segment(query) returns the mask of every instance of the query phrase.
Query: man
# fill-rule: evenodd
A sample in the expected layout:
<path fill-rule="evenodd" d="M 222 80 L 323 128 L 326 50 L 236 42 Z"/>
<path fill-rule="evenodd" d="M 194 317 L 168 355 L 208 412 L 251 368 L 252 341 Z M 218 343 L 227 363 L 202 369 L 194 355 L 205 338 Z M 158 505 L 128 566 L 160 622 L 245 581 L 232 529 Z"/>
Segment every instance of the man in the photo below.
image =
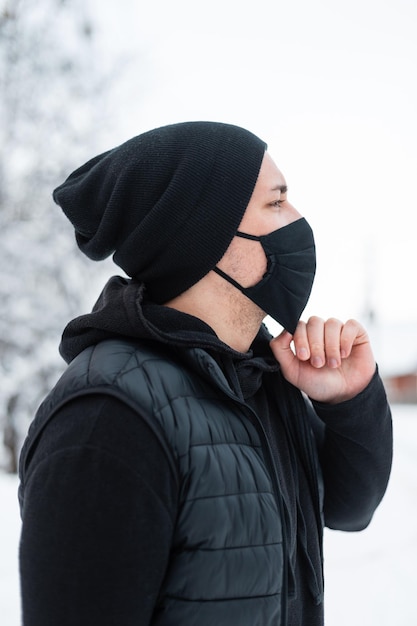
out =
<path fill-rule="evenodd" d="M 309 297 L 315 271 L 314 239 L 308 223 L 288 201 L 286 182 L 260 139 L 242 128 L 220 123 L 192 122 L 159 128 L 139 136 L 83 165 L 55 190 L 53 197 L 73 223 L 79 248 L 93 260 L 112 255 L 130 278 L 112 277 L 91 313 L 71 321 L 64 332 L 60 351 L 70 366 L 39 409 L 22 452 L 20 497 L 23 522 L 20 555 L 24 626 L 75 625 L 167 625 L 312 626 L 323 624 L 322 525 L 352 531 L 367 526 L 387 487 L 392 449 L 390 413 L 366 332 L 359 323 L 313 317 L 306 323 L 298 321 Z M 269 313 L 285 330 L 273 341 L 262 322 Z"/>

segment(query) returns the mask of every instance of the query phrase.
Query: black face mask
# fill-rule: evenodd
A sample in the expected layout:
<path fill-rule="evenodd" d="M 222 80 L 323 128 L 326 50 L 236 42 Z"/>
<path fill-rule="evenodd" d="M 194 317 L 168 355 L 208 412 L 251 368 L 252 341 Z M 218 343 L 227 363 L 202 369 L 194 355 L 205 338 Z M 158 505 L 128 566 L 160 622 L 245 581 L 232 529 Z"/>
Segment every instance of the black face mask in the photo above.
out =
<path fill-rule="evenodd" d="M 236 236 L 242 237 L 260 242 L 267 258 L 267 270 L 260 282 L 253 286 L 245 288 L 217 267 L 213 270 L 238 289 L 288 331 L 293 334 L 310 295 L 314 279 L 316 266 L 315 246 L 312 230 L 308 223 L 303 217 L 288 225 L 263 236 L 258 236 L 237 232 Z"/>

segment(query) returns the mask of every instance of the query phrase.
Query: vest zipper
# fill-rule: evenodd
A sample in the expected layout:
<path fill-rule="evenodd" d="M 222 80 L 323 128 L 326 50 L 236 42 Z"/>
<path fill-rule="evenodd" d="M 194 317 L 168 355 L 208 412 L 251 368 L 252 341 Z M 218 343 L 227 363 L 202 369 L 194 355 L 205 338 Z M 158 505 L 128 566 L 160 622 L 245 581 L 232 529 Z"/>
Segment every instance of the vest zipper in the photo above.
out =
<path fill-rule="evenodd" d="M 288 558 L 287 537 L 286 518 L 283 501 L 281 493 L 280 481 L 273 457 L 272 450 L 262 423 L 256 412 L 246 404 L 239 400 L 239 403 L 243 406 L 244 410 L 247 414 L 248 419 L 255 425 L 261 437 L 262 446 L 265 453 L 265 459 L 269 472 L 277 505 L 281 517 L 282 537 L 283 563 L 283 574 L 281 598 L 281 622 L 280 626 L 287 626 L 288 571 Z"/>
<path fill-rule="evenodd" d="M 217 380 L 217 386 L 235 403 L 239 404 L 248 418 L 254 425 L 260 435 L 262 447 L 265 453 L 265 460 L 272 484 L 278 510 L 281 517 L 282 537 L 283 565 L 283 574 L 281 598 L 281 624 L 278 626 L 287 626 L 288 618 L 287 612 L 288 580 L 288 555 L 287 538 L 286 519 L 279 478 L 273 457 L 272 451 L 265 430 L 257 413 L 238 396 L 232 390 L 229 386 L 224 384 L 225 381 L 220 379 L 216 374 L 217 366 L 214 366 L 214 362 L 210 359 L 206 364 L 207 371 L 212 382 Z"/>
<path fill-rule="evenodd" d="M 289 402 L 287 397 L 287 409 L 289 413 L 293 415 L 297 424 L 296 433 L 294 429 L 294 423 L 290 424 L 289 435 L 293 443 L 294 448 L 299 450 L 299 457 L 304 466 L 305 474 L 309 483 L 313 501 L 314 510 L 319 538 L 321 569 L 321 577 L 318 581 L 315 575 L 318 587 L 314 598 L 316 605 L 323 603 L 323 528 L 324 524 L 321 511 L 321 501 L 318 484 L 314 477 L 317 475 L 317 466 L 313 449 L 312 438 L 309 436 L 307 423 L 299 417 L 302 412 L 299 399 Z M 304 450 L 306 455 L 302 454 Z"/>
<path fill-rule="evenodd" d="M 288 557 L 287 536 L 286 519 L 283 500 L 281 493 L 281 488 L 277 470 L 269 441 L 262 423 L 256 412 L 225 383 L 225 380 L 220 379 L 216 373 L 217 365 L 214 367 L 214 362 L 210 360 L 206 365 L 211 382 L 217 380 L 217 386 L 235 403 L 239 404 L 248 418 L 250 422 L 254 425 L 260 436 L 263 450 L 265 454 L 265 460 L 271 480 L 276 502 L 281 519 L 282 537 L 282 560 L 283 564 L 281 598 L 281 624 L 278 626 L 287 626 L 288 620 L 287 610 L 288 584 Z"/>

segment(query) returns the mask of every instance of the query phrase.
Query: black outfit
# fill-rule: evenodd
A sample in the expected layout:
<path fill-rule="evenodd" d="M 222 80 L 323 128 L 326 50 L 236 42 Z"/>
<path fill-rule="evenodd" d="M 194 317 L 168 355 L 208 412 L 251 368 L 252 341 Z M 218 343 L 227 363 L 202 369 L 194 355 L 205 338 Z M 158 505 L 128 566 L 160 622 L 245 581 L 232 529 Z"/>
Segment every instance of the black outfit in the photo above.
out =
<path fill-rule="evenodd" d="M 159 623 L 157 611 L 163 600 L 161 591 L 169 578 L 169 566 L 176 559 L 172 544 L 181 515 L 181 495 L 188 487 L 180 483 L 164 442 L 153 427 L 152 416 L 142 414 L 121 396 L 99 391 L 92 385 L 90 390 L 68 398 L 41 431 L 35 423 L 29 438 L 35 443 L 22 454 L 21 469 L 22 486 L 20 493 L 23 523 L 20 557 L 21 561 L 24 626 L 77 624 L 124 625 Z M 269 473 L 276 472 L 280 487 L 280 511 L 285 547 L 285 562 L 281 567 L 286 606 L 278 623 L 294 626 L 323 624 L 321 522 L 332 528 L 360 530 L 368 524 L 385 491 L 390 471 L 392 448 L 390 410 L 377 372 L 368 387 L 353 400 L 337 405 L 302 403 L 301 395 L 284 381 L 269 349 L 269 336 L 263 327 L 248 354 L 239 354 L 220 342 L 211 329 L 198 319 L 150 303 L 144 304 L 141 285 L 115 278 L 105 289 L 92 314 L 73 321 L 65 331 L 61 349 L 68 362 L 108 340 L 122 339 L 139 346 L 156 346 L 181 366 L 185 355 L 201 350 L 214 360 L 236 396 L 258 416 L 261 423 L 253 426 L 266 435 L 274 466 L 265 465 Z M 205 624 L 204 607 L 190 619 L 182 624 Z M 309 444 L 305 432 L 315 432 Z M 315 458 L 319 458 L 321 471 L 315 467 Z M 197 383 L 198 372 L 191 372 Z M 230 623 L 217 619 L 216 624 Z"/>

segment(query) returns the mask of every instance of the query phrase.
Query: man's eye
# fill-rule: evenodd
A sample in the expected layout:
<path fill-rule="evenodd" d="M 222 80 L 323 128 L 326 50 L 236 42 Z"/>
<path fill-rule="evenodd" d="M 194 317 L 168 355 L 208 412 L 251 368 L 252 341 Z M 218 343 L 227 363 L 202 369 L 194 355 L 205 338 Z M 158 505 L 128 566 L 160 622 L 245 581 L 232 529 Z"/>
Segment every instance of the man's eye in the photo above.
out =
<path fill-rule="evenodd" d="M 271 206 L 274 206 L 279 207 L 284 201 L 284 199 L 281 199 L 277 200 L 271 203 Z"/>

